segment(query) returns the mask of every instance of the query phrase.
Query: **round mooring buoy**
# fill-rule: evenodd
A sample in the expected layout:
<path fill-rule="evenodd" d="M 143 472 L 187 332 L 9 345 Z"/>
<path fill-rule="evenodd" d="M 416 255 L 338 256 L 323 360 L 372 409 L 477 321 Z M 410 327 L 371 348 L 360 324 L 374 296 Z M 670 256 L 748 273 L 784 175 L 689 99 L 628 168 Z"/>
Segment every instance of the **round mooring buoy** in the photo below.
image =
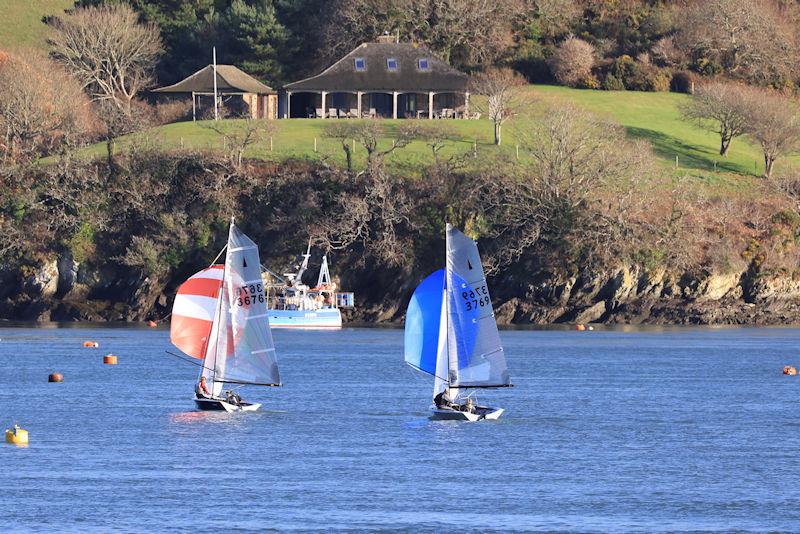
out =
<path fill-rule="evenodd" d="M 585 325 L 581 324 L 577 324 L 575 327 L 575 330 L 578 331 L 585 331 L 586 329 Z"/>
<path fill-rule="evenodd" d="M 107 354 L 109 355 L 104 356 L 103 361 L 104 364 L 111 365 L 115 365 L 118 363 L 117 360 L 117 356 L 112 354 Z"/>
<path fill-rule="evenodd" d="M 99 343 L 94 341 L 86 341 L 83 343 L 83 347 L 90 348 L 97 348 L 99 347 Z"/>
<path fill-rule="evenodd" d="M 55 372 L 51 373 L 48 377 L 48 382 L 59 383 L 63 381 L 63 376 L 61 373 Z"/>
<path fill-rule="evenodd" d="M 155 321 L 151 320 L 147 321 L 148 327 L 153 328 L 157 327 L 157 323 Z"/>
<path fill-rule="evenodd" d="M 5 430 L 5 439 L 7 443 L 17 445 L 27 445 L 29 441 L 28 431 L 21 428 L 16 424 L 12 428 Z"/>

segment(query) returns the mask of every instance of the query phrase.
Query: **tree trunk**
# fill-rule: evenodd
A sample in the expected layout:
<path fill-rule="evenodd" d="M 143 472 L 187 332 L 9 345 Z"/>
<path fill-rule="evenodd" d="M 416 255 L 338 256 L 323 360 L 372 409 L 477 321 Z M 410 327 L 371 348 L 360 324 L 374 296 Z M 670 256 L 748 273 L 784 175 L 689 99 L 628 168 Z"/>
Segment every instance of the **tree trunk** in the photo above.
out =
<path fill-rule="evenodd" d="M 346 161 L 348 173 L 352 173 L 353 168 L 352 155 L 352 151 L 346 139 L 342 141 L 342 146 L 346 156 Z"/>
<path fill-rule="evenodd" d="M 495 122 L 494 125 L 494 144 L 499 146 L 501 143 L 501 123 L 499 122 Z"/>
<path fill-rule="evenodd" d="M 765 153 L 764 157 L 765 163 L 765 171 L 764 175 L 767 179 L 771 178 L 774 166 L 775 160 L 776 158 L 773 156 Z"/>
<path fill-rule="evenodd" d="M 732 136 L 721 135 L 721 141 L 720 150 L 719 154 L 724 157 L 727 157 L 728 155 L 732 139 Z"/>
<path fill-rule="evenodd" d="M 107 163 L 110 176 L 114 174 L 114 152 L 115 140 L 113 136 L 108 136 L 106 140 L 107 156 Z"/>

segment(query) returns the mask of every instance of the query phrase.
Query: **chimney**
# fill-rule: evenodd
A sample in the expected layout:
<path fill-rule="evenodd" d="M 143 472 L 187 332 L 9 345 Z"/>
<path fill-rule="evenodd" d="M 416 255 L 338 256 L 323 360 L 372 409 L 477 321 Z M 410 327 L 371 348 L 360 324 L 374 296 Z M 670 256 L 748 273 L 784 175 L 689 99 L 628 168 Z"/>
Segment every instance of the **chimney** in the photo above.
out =
<path fill-rule="evenodd" d="M 395 43 L 396 39 L 394 35 L 390 35 L 387 31 L 382 35 L 378 36 L 376 42 L 381 43 Z"/>

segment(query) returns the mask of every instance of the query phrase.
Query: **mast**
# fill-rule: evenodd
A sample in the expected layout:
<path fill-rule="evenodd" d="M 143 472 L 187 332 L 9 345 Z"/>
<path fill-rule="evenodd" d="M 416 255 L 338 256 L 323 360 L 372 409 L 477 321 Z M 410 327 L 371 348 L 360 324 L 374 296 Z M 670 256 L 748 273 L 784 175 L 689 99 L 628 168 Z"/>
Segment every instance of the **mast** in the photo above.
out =
<path fill-rule="evenodd" d="M 450 290 L 451 269 L 447 264 L 451 247 L 450 231 L 452 227 L 449 223 L 446 223 L 445 279 L 444 288 L 445 293 L 443 306 L 446 311 L 446 319 L 445 323 L 446 333 L 445 339 L 447 350 L 447 382 L 451 392 L 451 398 L 454 402 L 458 394 L 458 388 L 452 388 L 451 385 L 455 379 L 457 382 L 458 363 L 456 351 L 451 350 L 450 345 L 450 333 L 452 329 L 452 321 L 450 311 Z M 455 356 L 455 361 L 452 360 Z"/>
<path fill-rule="evenodd" d="M 216 47 L 213 47 L 213 67 L 214 89 L 214 120 L 218 122 L 218 101 L 217 72 L 216 51 Z"/>
<path fill-rule="evenodd" d="M 223 271 L 218 300 L 218 306 L 215 318 L 216 334 L 214 342 L 215 351 L 214 365 L 212 368 L 212 393 L 216 382 L 217 362 L 219 351 L 220 329 L 220 324 L 223 310 L 222 310 L 225 288 L 225 281 L 227 273 L 227 255 L 228 245 L 230 241 L 230 226 L 228 242 L 223 250 L 226 252 L 226 260 L 223 264 Z M 208 368 L 207 361 L 208 352 L 206 352 L 206 357 L 203 362 L 203 368 L 201 368 L 201 376 L 205 368 Z M 234 218 L 231 216 L 231 227 L 234 223 Z"/>

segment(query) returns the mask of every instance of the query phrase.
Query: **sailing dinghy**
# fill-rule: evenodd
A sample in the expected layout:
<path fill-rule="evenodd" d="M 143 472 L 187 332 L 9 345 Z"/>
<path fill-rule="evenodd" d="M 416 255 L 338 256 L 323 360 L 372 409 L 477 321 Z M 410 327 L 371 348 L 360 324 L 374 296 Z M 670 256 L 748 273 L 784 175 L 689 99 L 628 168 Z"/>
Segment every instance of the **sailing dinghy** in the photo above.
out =
<path fill-rule="evenodd" d="M 232 220 L 230 227 L 224 264 L 211 266 L 195 274 L 179 287 L 173 307 L 171 326 L 171 343 L 188 355 L 202 360 L 200 376 L 205 378 L 208 390 L 207 396 L 198 387 L 194 401 L 200 410 L 255 411 L 261 404 L 244 402 L 230 389 L 224 392 L 224 388 L 244 385 L 281 386 L 274 345 L 270 329 L 258 249 L 255 243 L 237 228 Z"/>
<path fill-rule="evenodd" d="M 446 267 L 431 274 L 416 288 L 407 309 L 405 329 L 405 361 L 414 368 L 434 376 L 432 418 L 477 421 L 482 419 L 497 420 L 504 410 L 473 403 L 471 389 L 506 387 L 512 386 L 493 311 L 487 284 L 476 243 L 448 223 L 446 230 Z"/>

